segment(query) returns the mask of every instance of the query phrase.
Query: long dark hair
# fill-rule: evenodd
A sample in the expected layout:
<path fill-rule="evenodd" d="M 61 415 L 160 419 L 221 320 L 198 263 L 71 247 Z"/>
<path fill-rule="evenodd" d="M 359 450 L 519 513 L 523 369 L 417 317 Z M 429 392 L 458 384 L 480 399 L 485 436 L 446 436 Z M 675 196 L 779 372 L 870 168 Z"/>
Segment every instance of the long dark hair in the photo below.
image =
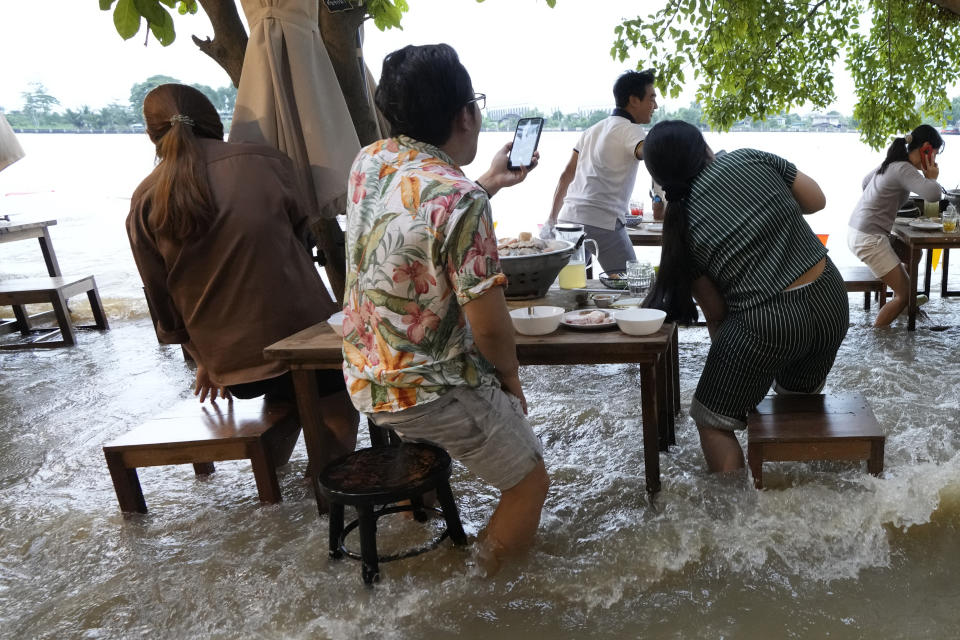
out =
<path fill-rule="evenodd" d="M 144 99 L 143 109 L 147 133 L 155 145 L 159 163 L 148 178 L 145 196 L 150 204 L 149 222 L 151 227 L 159 234 L 181 240 L 206 230 L 214 218 L 215 206 L 210 190 L 204 159 L 197 138 L 223 139 L 223 127 L 216 109 L 203 93 L 193 87 L 177 84 L 163 84 L 150 91 Z"/>
<path fill-rule="evenodd" d="M 698 313 L 691 294 L 693 280 L 692 257 L 687 241 L 689 226 L 687 206 L 693 183 L 701 172 L 712 160 L 712 155 L 699 129 L 684 121 L 662 121 L 652 128 L 643 143 L 643 156 L 645 165 L 652 178 L 664 188 L 667 203 L 665 213 L 659 274 L 643 305 L 666 311 L 668 320 L 689 324 L 696 321 Z"/>
<path fill-rule="evenodd" d="M 906 136 L 895 138 L 892 144 L 888 147 L 886 157 L 877 172 L 882 175 L 890 164 L 897 161 L 908 161 L 910 152 L 921 147 L 924 143 L 928 143 L 940 153 L 944 147 L 944 141 L 934 127 L 923 123 Z"/>

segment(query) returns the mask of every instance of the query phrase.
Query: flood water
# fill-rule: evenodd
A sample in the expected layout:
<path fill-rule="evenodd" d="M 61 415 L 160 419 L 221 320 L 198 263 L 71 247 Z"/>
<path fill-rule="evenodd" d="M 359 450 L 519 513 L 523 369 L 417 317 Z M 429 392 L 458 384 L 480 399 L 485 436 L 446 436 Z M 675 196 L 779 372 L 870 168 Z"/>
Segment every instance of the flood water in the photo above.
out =
<path fill-rule="evenodd" d="M 0 354 L 0 638 L 543 638 L 955 638 L 960 621 L 960 337 L 960 298 L 941 299 L 936 289 L 916 332 L 907 333 L 903 319 L 884 332 L 870 326 L 876 310 L 862 311 L 862 294 L 851 294 L 851 327 L 825 391 L 865 393 L 887 436 L 884 474 L 872 478 L 859 464 L 766 464 L 764 492 L 755 491 L 746 475 L 710 476 L 705 471 L 694 426 L 686 414 L 706 351 L 706 330 L 696 327 L 680 331 L 681 405 L 676 447 L 661 455 L 663 490 L 651 501 L 644 489 L 637 367 L 626 365 L 522 368 L 532 424 L 543 442 L 552 485 L 536 547 L 528 557 L 490 580 L 476 576 L 469 551 L 448 547 L 381 567 L 383 579 L 372 591 L 362 586 L 358 562 L 327 560 L 327 520 L 319 518 L 303 474 L 307 460 L 302 440 L 280 478 L 284 503 L 260 507 L 249 462 L 221 462 L 209 479 L 197 480 L 190 465 L 139 470 L 149 515 L 125 517 L 119 512 L 101 446 L 187 396 L 192 374 L 176 348 L 156 344 L 122 228 L 130 191 L 151 165 L 151 147 L 135 136 L 20 136 L 29 156 L 0 175 L 0 213 L 58 219 L 51 231 L 64 272 L 95 273 L 110 316 L 110 332 L 80 332 L 76 348 Z M 832 235 L 828 245 L 837 263 L 851 263 L 841 236 L 861 178 L 878 156 L 844 134 L 759 134 L 740 143 L 805 157 L 832 182 L 825 190 L 831 204 L 811 225 Z M 553 151 L 527 198 L 494 198 L 499 225 L 520 227 L 543 221 L 554 182 L 575 134 L 545 134 L 540 151 Z M 476 534 L 495 506 L 496 493 L 457 466 L 452 484 L 468 534 Z M 43 274 L 36 244 L 0 244 L 0 279 Z M 384 545 L 413 537 L 404 523 L 387 522 Z M 853 156 L 860 163 L 842 185 L 835 173 Z M 837 148 L 845 160 L 813 162 L 822 148 Z M 480 156 L 509 137 L 485 134 Z M 79 299 L 72 306 L 80 322 L 89 314 Z M 960 289 L 960 272 L 955 265 L 951 288 Z"/>

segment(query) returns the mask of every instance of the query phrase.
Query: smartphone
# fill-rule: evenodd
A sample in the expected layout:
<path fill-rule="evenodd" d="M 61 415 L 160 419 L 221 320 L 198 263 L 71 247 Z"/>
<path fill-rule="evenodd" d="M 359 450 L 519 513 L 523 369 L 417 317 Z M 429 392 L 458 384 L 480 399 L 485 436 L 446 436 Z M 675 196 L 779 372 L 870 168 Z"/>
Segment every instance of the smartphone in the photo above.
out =
<path fill-rule="evenodd" d="M 934 157 L 936 152 L 929 142 L 925 142 L 921 147 L 921 154 L 923 159 L 922 168 L 926 169 L 934 165 Z"/>
<path fill-rule="evenodd" d="M 541 132 L 543 127 L 544 119 L 539 117 L 521 118 L 518 122 L 508 161 L 508 168 L 514 170 L 531 166 L 533 162 L 533 155 L 536 150 Z"/>

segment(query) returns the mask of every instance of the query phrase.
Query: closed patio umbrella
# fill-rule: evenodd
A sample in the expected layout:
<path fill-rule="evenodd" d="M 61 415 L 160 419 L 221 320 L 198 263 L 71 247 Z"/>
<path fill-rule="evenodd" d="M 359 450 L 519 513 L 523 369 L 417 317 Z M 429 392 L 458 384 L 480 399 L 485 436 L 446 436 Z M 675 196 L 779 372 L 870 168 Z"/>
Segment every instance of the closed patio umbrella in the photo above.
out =
<path fill-rule="evenodd" d="M 24 157 L 24 153 L 12 129 L 4 116 L 0 113 L 0 170 L 4 169 L 11 164 Z"/>
<path fill-rule="evenodd" d="M 311 207 L 308 213 L 313 227 L 317 229 L 317 223 L 344 213 L 349 169 L 360 148 L 352 120 L 318 28 L 318 0 L 241 0 L 250 30 L 229 138 L 230 142 L 254 142 L 273 146 L 286 153 L 293 161 Z"/>

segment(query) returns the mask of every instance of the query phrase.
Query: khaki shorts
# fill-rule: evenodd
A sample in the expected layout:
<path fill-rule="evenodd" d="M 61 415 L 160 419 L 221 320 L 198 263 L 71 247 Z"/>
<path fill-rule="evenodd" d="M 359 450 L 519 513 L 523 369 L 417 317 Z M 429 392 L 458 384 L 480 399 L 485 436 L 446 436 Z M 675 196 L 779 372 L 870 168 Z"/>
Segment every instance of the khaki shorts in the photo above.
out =
<path fill-rule="evenodd" d="M 848 231 L 848 249 L 867 266 L 875 277 L 881 278 L 900 265 L 901 261 L 885 235 L 870 234 L 850 227 Z"/>
<path fill-rule="evenodd" d="M 393 413 L 382 412 L 367 415 L 376 426 L 394 429 L 403 439 L 430 442 L 443 448 L 472 472 L 501 491 L 514 487 L 529 473 L 543 457 L 542 446 L 523 413 L 520 400 L 496 387 L 482 386 L 477 388 L 457 387 L 435 401 Z"/>

